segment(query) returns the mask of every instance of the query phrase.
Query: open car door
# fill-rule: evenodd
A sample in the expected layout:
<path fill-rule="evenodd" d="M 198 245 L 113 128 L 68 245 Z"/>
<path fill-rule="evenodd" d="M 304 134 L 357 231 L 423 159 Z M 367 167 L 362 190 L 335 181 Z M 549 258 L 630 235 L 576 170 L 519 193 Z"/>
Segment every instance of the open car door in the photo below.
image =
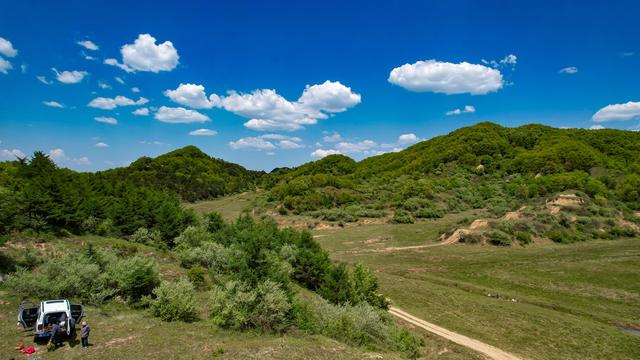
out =
<path fill-rule="evenodd" d="M 18 311 L 18 323 L 23 326 L 24 329 L 33 328 L 37 320 L 39 307 L 32 304 L 24 301 L 20 303 Z"/>
<path fill-rule="evenodd" d="M 84 315 L 83 305 L 77 304 L 70 304 L 71 317 L 74 319 L 75 323 L 76 325 Z"/>

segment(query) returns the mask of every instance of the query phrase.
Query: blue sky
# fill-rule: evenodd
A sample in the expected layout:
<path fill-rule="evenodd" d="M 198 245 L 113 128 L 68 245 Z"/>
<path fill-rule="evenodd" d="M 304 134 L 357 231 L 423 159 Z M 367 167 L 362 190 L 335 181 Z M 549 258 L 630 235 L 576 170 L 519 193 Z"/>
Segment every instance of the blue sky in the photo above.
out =
<path fill-rule="evenodd" d="M 62 166 L 90 171 L 125 165 L 143 155 L 154 156 L 192 143 L 211 155 L 255 169 L 297 165 L 331 153 L 343 153 L 357 159 L 406 146 L 481 121 L 493 121 L 510 127 L 533 122 L 563 127 L 638 129 L 640 120 L 640 27 L 636 25 L 640 4 L 634 1 L 590 2 L 541 1 L 289 2 L 166 2 L 70 1 L 60 2 L 23 1 L 2 3 L 0 24 L 0 161 L 43 149 Z"/>

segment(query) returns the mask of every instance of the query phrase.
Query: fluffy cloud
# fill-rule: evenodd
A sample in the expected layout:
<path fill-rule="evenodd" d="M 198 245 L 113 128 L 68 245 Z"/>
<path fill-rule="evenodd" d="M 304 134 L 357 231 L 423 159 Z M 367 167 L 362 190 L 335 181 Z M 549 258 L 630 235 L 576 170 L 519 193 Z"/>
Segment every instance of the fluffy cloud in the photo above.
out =
<path fill-rule="evenodd" d="M 43 104 L 46 106 L 58 108 L 64 108 L 64 105 L 58 102 L 54 101 L 43 101 Z"/>
<path fill-rule="evenodd" d="M 483 59 L 480 61 L 484 64 L 489 65 L 494 68 L 500 68 L 508 66 L 514 68 L 516 68 L 515 67 L 517 63 L 517 56 L 513 55 L 514 54 L 509 54 L 502 59 L 498 61 L 492 60 L 487 60 Z"/>
<path fill-rule="evenodd" d="M 377 143 L 371 140 L 366 140 L 358 142 L 340 142 L 335 145 L 336 149 L 343 153 L 360 153 L 371 154 L 371 150 L 377 147 L 378 145 Z"/>
<path fill-rule="evenodd" d="M 229 146 L 234 149 L 238 150 L 239 149 L 249 149 L 262 150 L 275 149 L 275 145 L 272 143 L 259 137 L 247 137 L 236 140 L 238 141 L 233 141 L 229 142 Z"/>
<path fill-rule="evenodd" d="M 16 56 L 18 52 L 13 46 L 11 42 L 1 37 L 0 38 L 0 54 L 10 58 Z M 13 67 L 11 63 L 2 57 L 0 57 L 0 73 L 7 74 Z"/>
<path fill-rule="evenodd" d="M 187 109 L 180 107 L 173 108 L 171 107 L 161 106 L 155 114 L 155 119 L 160 120 L 158 121 L 169 123 L 200 123 L 210 121 L 209 117 L 196 111 Z"/>
<path fill-rule="evenodd" d="M 4 38 L 0 37 L 0 54 L 1 54 L 7 57 L 14 57 L 17 55 L 18 51 L 14 48 L 13 47 L 12 43 Z"/>
<path fill-rule="evenodd" d="M 1 57 L 0 58 L 0 73 L 7 74 L 9 73 L 7 72 L 13 68 L 12 64 L 8 61 Z"/>
<path fill-rule="evenodd" d="M 298 101 L 290 101 L 279 95 L 274 89 L 260 89 L 244 94 L 233 91 L 228 92 L 227 96 L 220 96 L 212 93 L 208 99 L 212 105 L 249 119 L 244 125 L 251 129 L 260 131 L 279 130 L 292 131 L 301 129 L 306 125 L 316 124 L 319 119 L 326 119 L 332 113 L 341 112 L 358 104 L 361 100 L 361 96 L 339 82 L 326 81 L 322 84 L 307 86 Z"/>
<path fill-rule="evenodd" d="M 179 64 L 179 56 L 177 51 L 170 40 L 160 44 L 156 44 L 156 39 L 149 34 L 140 34 L 133 44 L 127 44 L 121 47 L 122 63 L 112 58 L 106 59 L 104 63 L 109 65 L 116 66 L 127 72 L 144 71 L 157 73 L 161 71 L 171 71 Z"/>
<path fill-rule="evenodd" d="M 14 160 L 17 158 L 25 158 L 26 156 L 21 150 L 17 149 L 4 149 L 0 150 L 0 158 L 3 159 Z"/>
<path fill-rule="evenodd" d="M 295 142 L 291 140 L 282 140 L 278 142 L 278 146 L 283 149 L 298 149 L 306 147 L 302 144 Z"/>
<path fill-rule="evenodd" d="M 136 101 L 135 101 L 124 96 L 116 96 L 115 98 L 111 98 L 99 97 L 92 100 L 88 105 L 90 107 L 97 108 L 105 110 L 110 110 L 114 109 L 119 106 L 125 106 L 142 105 L 147 103 L 149 101 L 145 98 L 141 97 Z"/>
<path fill-rule="evenodd" d="M 317 149 L 311 153 L 311 157 L 318 158 L 323 158 L 329 155 L 341 154 L 341 152 L 337 150 L 331 149 L 327 150 L 321 149 Z"/>
<path fill-rule="evenodd" d="M 213 107 L 213 104 L 207 97 L 204 86 L 189 83 L 185 84 L 181 83 L 176 90 L 165 90 L 163 94 L 172 100 L 173 102 L 193 108 L 198 109 L 209 109 Z"/>
<path fill-rule="evenodd" d="M 99 80 L 98 85 L 101 89 L 111 89 L 111 86 L 108 84 L 101 81 L 100 82 Z"/>
<path fill-rule="evenodd" d="M 189 132 L 189 135 L 196 136 L 214 136 L 218 133 L 216 131 L 208 129 L 202 128 L 203 129 L 199 129 Z"/>
<path fill-rule="evenodd" d="M 57 163 L 69 163 L 79 165 L 91 165 L 90 161 L 87 157 L 73 158 L 67 156 L 63 149 L 58 148 L 56 149 L 51 149 L 48 154 L 49 158 L 53 160 Z"/>
<path fill-rule="evenodd" d="M 322 138 L 324 142 L 338 142 L 343 140 L 342 136 L 337 132 L 333 132 L 323 131 L 323 135 L 326 135 Z"/>
<path fill-rule="evenodd" d="M 413 144 L 421 140 L 413 133 L 409 133 L 407 134 L 403 134 L 398 137 L 397 143 L 401 145 Z"/>
<path fill-rule="evenodd" d="M 132 87 L 131 90 L 133 93 L 139 93 L 140 91 L 141 90 L 137 87 Z"/>
<path fill-rule="evenodd" d="M 413 64 L 405 64 L 392 70 L 387 81 L 391 83 L 400 86 L 408 90 L 418 92 L 431 92 L 449 94 L 460 94 L 467 93 L 475 95 L 482 95 L 499 90 L 504 86 L 503 76 L 499 70 L 482 65 L 463 62 L 457 64 L 453 63 L 430 60 L 426 61 L 419 61 Z"/>
<path fill-rule="evenodd" d="M 105 148 L 109 147 L 109 145 L 103 142 L 99 142 L 95 144 L 95 147 L 101 148 Z"/>
<path fill-rule="evenodd" d="M 559 70 L 559 73 L 562 74 L 576 74 L 578 71 L 577 67 L 570 66 L 572 67 L 566 67 Z"/>
<path fill-rule="evenodd" d="M 145 107 L 137 109 L 136 110 L 131 113 L 138 116 L 148 116 L 149 114 L 149 109 Z"/>
<path fill-rule="evenodd" d="M 361 95 L 352 92 L 350 88 L 345 86 L 339 82 L 332 82 L 327 80 L 323 83 L 318 85 L 307 85 L 298 101 L 303 106 L 310 109 L 316 109 L 334 113 L 345 111 L 361 102 Z"/>
<path fill-rule="evenodd" d="M 611 104 L 599 110 L 592 116 L 592 120 L 597 122 L 614 121 L 622 121 L 635 119 L 640 117 L 640 102 L 633 102 L 629 101 L 629 102 L 622 104 Z"/>
<path fill-rule="evenodd" d="M 50 68 L 56 75 L 57 81 L 67 84 L 73 84 L 81 82 L 88 73 L 85 71 L 64 71 L 60 72 L 55 68 Z"/>
<path fill-rule="evenodd" d="M 445 115 L 449 116 L 454 115 L 459 115 L 465 113 L 473 113 L 476 111 L 475 107 L 470 105 L 466 105 L 463 109 L 457 109 L 451 110 L 446 112 Z"/>
<path fill-rule="evenodd" d="M 94 51 L 98 50 L 99 48 L 96 44 L 89 40 L 86 40 L 82 41 L 78 41 L 77 44 L 85 48 L 86 49 Z"/>
<path fill-rule="evenodd" d="M 112 125 L 117 125 L 118 123 L 117 119 L 116 119 L 112 117 L 94 117 L 95 121 Z"/>

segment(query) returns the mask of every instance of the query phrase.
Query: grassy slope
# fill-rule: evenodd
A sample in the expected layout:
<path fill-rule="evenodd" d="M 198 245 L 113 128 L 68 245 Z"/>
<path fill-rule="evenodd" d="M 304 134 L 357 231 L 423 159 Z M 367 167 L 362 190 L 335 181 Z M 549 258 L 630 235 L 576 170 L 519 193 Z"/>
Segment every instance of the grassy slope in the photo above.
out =
<path fill-rule="evenodd" d="M 92 327 L 91 342 L 94 346 L 87 350 L 79 348 L 79 339 L 65 342 L 64 347 L 47 355 L 47 359 L 76 359 L 90 357 L 96 359 L 149 358 L 211 359 L 215 350 L 223 349 L 224 353 L 219 358 L 232 359 L 359 359 L 371 357 L 385 359 L 400 359 L 394 354 L 371 352 L 366 349 L 349 346 L 322 336 L 310 336 L 296 331 L 282 336 L 256 333 L 248 333 L 220 330 L 206 318 L 206 292 L 199 292 L 197 296 L 202 308 L 199 321 L 192 323 L 175 322 L 167 323 L 154 318 L 143 310 L 135 310 L 125 305 L 113 301 L 101 307 L 87 306 L 85 310 L 87 320 Z M 17 308 L 20 301 L 0 284 L 0 359 L 21 355 L 13 348 L 21 343 L 31 346 L 33 337 L 31 331 L 23 331 L 21 327 L 16 327 Z M 81 251 L 84 245 L 91 243 L 97 248 L 122 248 L 122 244 L 132 245 L 123 240 L 91 236 L 84 236 L 61 240 L 54 240 L 43 245 L 45 252 Z M 441 339 L 425 334 L 426 345 L 423 359 L 482 359 L 466 349 Z M 184 269 L 180 268 L 171 254 L 141 245 L 134 245 L 136 253 L 153 258 L 158 262 L 162 279 L 173 279 L 184 275 Z M 22 244 L 10 246 L 8 252 L 20 252 Z M 44 346 L 40 344 L 39 349 L 44 352 Z"/>
<path fill-rule="evenodd" d="M 424 234 L 448 231 L 456 219 L 448 216 L 440 220 L 408 225 L 379 225 L 375 228 L 361 227 L 349 227 L 343 230 L 316 230 L 314 234 L 324 247 L 330 250 L 334 259 L 347 262 L 361 261 L 377 271 L 383 292 L 391 298 L 394 304 L 424 319 L 529 358 L 542 359 L 635 359 L 640 357 L 640 337 L 619 332 L 612 324 L 619 322 L 640 323 L 640 277 L 640 241 L 636 239 L 623 239 L 612 241 L 593 241 L 571 245 L 539 244 L 524 248 L 520 247 L 500 248 L 489 246 L 453 245 L 401 252 L 352 254 L 349 250 L 360 250 L 371 245 L 364 242 L 367 237 L 387 237 L 390 243 L 416 243 L 416 234 L 422 226 Z M 423 243 L 435 242 L 435 236 L 424 237 Z M 400 229 L 414 229 L 409 232 Z"/>

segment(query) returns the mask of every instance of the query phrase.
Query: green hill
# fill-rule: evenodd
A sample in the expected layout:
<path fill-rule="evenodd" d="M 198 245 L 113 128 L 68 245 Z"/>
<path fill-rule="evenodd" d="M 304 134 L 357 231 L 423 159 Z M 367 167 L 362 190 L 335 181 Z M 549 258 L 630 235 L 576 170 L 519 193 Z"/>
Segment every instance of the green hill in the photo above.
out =
<path fill-rule="evenodd" d="M 136 184 L 159 190 L 167 190 L 178 195 L 185 201 L 192 202 L 197 200 L 208 199 L 253 189 L 255 182 L 265 173 L 256 171 L 250 171 L 239 165 L 209 156 L 194 146 L 188 146 L 162 155 L 155 158 L 142 157 L 135 161 L 127 167 L 106 171 L 101 175 L 122 178 L 126 178 Z"/>
<path fill-rule="evenodd" d="M 414 145 L 402 151 L 368 158 L 358 162 L 342 155 L 333 155 L 292 169 L 271 173 L 266 181 L 268 206 L 278 208 L 280 214 L 294 213 L 330 221 L 353 222 L 361 218 L 389 218 L 389 222 L 410 223 L 422 218 L 438 218 L 448 213 L 457 213 L 472 209 L 487 209 L 496 219 L 527 204 L 542 204 L 559 193 L 573 190 L 591 206 L 585 206 L 583 217 L 589 212 L 609 212 L 613 218 L 633 218 L 632 211 L 640 208 L 640 132 L 610 130 L 559 129 L 541 125 L 528 125 L 515 128 L 507 128 L 491 123 L 480 123 Z"/>

